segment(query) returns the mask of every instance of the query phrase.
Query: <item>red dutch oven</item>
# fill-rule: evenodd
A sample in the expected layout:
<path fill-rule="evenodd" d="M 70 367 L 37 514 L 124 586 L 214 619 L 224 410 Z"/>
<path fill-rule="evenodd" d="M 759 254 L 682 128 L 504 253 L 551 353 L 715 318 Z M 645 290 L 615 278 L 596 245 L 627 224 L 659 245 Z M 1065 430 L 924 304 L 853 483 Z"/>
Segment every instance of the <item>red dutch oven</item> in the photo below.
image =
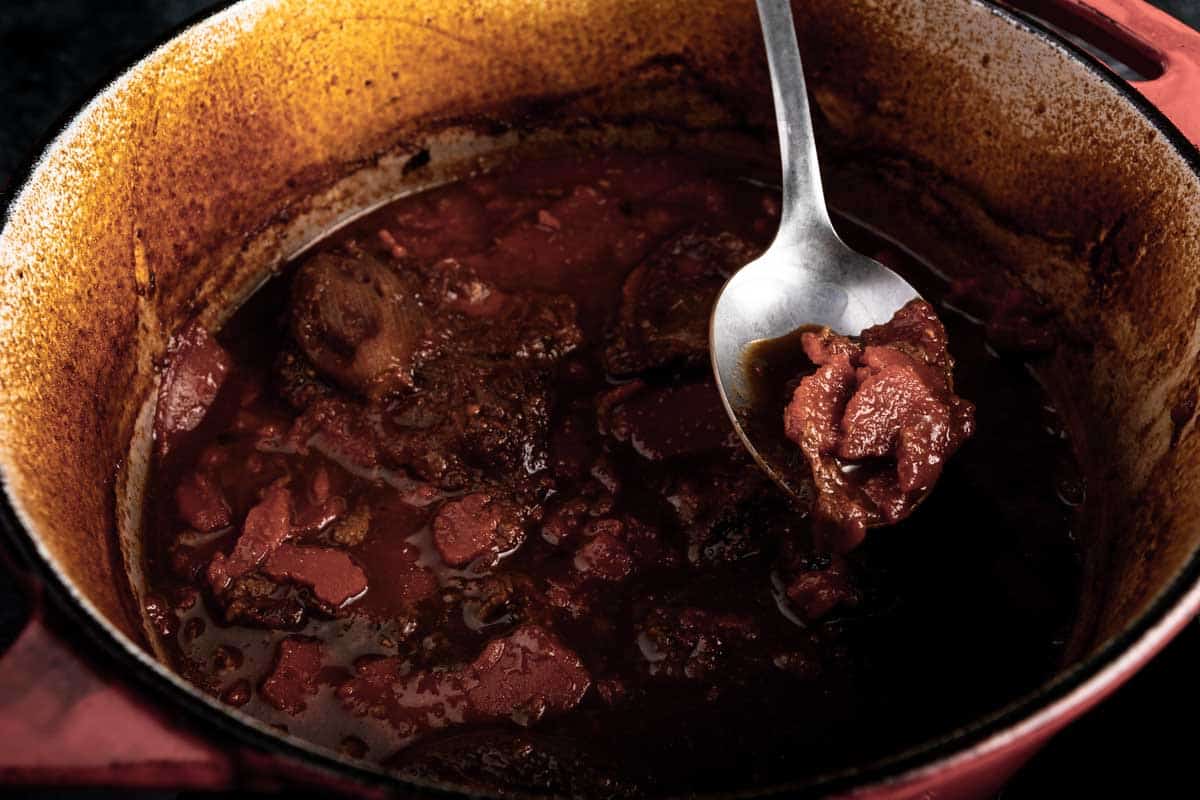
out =
<path fill-rule="evenodd" d="M 193 315 L 213 328 L 274 269 L 314 237 L 364 208 L 476 168 L 580 144 L 654 148 L 677 145 L 773 161 L 770 97 L 753 4 L 664 0 L 433 2 L 243 0 L 193 25 L 138 62 L 81 110 L 41 155 L 9 206 L 0 242 L 0 464 L 5 488 L 4 521 L 36 602 L 33 619 L 0 664 L 0 781 L 206 788 L 307 785 L 350 793 L 453 791 L 455 786 L 417 786 L 294 739 L 215 701 L 167 670 L 144 631 L 138 524 L 156 368 L 170 334 Z M 1110 694 L 1200 610 L 1200 440 L 1194 425 L 1200 374 L 1200 35 L 1138 0 L 1031 0 L 1003 5 L 973 0 L 802 0 L 794 8 L 817 114 L 824 174 L 835 207 L 907 242 L 945 268 L 982 256 L 1046 298 L 1082 345 L 1062 349 L 1052 371 L 1069 402 L 1090 493 L 1079 543 L 1085 555 L 1083 593 L 1067 659 L 1054 677 L 1005 708 L 904 753 L 780 790 L 859 798 L 960 798 L 988 796 L 1057 731 Z M 1072 45 L 1011 9 L 1015 4 L 1114 52 L 1148 79 L 1128 85 Z"/>

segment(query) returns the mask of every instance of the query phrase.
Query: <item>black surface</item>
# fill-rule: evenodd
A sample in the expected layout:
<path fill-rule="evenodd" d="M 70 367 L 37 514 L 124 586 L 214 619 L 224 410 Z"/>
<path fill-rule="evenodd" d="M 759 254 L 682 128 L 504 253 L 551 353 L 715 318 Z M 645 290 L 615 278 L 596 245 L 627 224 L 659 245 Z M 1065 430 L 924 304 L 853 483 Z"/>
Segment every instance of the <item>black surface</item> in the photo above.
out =
<path fill-rule="evenodd" d="M 211 0 L 119 0 L 101 3 L 72 0 L 16 4 L 0 0 L 0 171 L 0 189 L 11 189 L 8 182 L 68 112 L 170 29 L 215 3 Z M 1200 623 L 1193 622 L 1165 651 L 1106 702 L 1065 731 L 1026 767 L 1003 793 L 1004 800 L 1019 800 L 1066 794 L 1079 797 L 1123 795 L 1149 797 L 1190 796 L 1192 750 L 1196 737 L 1189 727 L 1200 715 L 1200 693 L 1193 685 L 1200 668 Z M 19 629 L 26 610 L 15 585 L 0 570 L 0 649 L 4 648 Z M 169 798 L 171 793 L 41 792 L 0 792 L 5 797 L 105 798 L 116 797 Z M 1200 28 L 1200 0 L 1155 0 L 1155 4 Z"/>

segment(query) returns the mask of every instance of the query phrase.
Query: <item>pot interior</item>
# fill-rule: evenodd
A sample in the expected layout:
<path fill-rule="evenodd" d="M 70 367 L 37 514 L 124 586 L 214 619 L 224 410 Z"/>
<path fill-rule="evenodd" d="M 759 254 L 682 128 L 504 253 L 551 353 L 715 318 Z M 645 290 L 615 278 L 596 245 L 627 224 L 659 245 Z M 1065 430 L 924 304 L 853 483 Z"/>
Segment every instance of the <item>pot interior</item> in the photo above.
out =
<path fill-rule="evenodd" d="M 775 164 L 774 133 L 766 73 L 752 4 L 635 2 L 507 3 L 481 11 L 470 4 L 405 5 L 369 0 L 328 4 L 247 1 L 191 29 L 144 60 L 91 103 L 51 146 L 12 205 L 0 242 L 0 437 L 8 497 L 40 554 L 93 615 L 131 648 L 149 649 L 142 621 L 137 536 L 150 398 L 168 337 L 194 316 L 214 328 L 280 264 L 331 227 L 391 198 L 505 161 L 577 147 L 682 148 Z M 812 0 L 795 9 L 818 125 L 825 186 L 834 207 L 902 241 L 947 272 L 983 260 L 1047 300 L 1070 332 L 1049 371 L 1086 473 L 1087 499 L 1077 536 L 1084 556 L 1082 596 L 1064 670 L 1131 626 L 1196 555 L 1200 445 L 1193 429 L 1200 365 L 1200 183 L 1186 155 L 1122 93 L 1064 51 L 981 2 Z"/>

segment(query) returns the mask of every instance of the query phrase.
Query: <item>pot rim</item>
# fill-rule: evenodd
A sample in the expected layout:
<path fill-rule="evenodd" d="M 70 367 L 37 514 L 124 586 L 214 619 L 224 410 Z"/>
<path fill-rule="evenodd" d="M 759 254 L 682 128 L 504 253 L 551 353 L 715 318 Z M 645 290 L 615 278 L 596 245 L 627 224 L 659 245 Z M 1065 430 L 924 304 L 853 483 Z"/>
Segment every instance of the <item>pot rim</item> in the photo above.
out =
<path fill-rule="evenodd" d="M 1083 658 L 1001 708 L 946 733 L 862 765 L 856 765 L 794 783 L 712 795 L 721 798 L 798 792 L 804 794 L 855 793 L 876 787 L 918 784 L 935 774 L 998 755 L 1018 743 L 1043 732 L 1048 735 L 1111 693 L 1166 645 L 1200 610 L 1200 550 L 1197 546 L 1182 569 L 1131 623 Z M 298 759 L 311 766 L 370 785 L 413 786 L 445 796 L 462 796 L 458 788 L 400 776 L 369 764 L 348 760 L 305 740 L 286 735 L 204 693 L 156 659 L 101 616 L 93 604 L 73 586 L 35 535 L 0 466 L 0 532 L 37 576 L 56 609 L 82 629 L 90 643 L 130 671 L 134 683 L 207 724 L 209 733 L 220 731 L 266 753 Z M 95 84 L 83 99 L 69 107 L 36 143 L 0 197 L 0 233 L 7 227 L 13 208 L 27 190 L 34 172 L 71 126 L 99 99 L 167 43 L 242 6 L 248 8 L 265 0 L 221 0 L 166 31 L 139 54 Z M 1191 171 L 1200 178 L 1200 152 L 1155 105 L 1083 50 L 1033 18 L 998 4 L 999 0 L 969 0 L 1025 34 L 1032 35 L 1066 55 L 1118 93 L 1159 132 Z"/>

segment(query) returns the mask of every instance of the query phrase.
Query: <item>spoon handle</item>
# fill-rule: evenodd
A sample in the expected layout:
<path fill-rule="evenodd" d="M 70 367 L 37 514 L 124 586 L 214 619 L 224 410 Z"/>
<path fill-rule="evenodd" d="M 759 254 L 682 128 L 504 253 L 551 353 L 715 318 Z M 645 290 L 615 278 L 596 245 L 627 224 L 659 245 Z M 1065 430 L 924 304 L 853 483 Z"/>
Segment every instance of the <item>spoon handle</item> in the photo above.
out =
<path fill-rule="evenodd" d="M 828 230 L 831 224 L 825 205 L 801 59 L 789 0 L 756 0 L 768 58 L 781 151 L 783 199 L 779 237 L 802 237 L 817 224 Z"/>

